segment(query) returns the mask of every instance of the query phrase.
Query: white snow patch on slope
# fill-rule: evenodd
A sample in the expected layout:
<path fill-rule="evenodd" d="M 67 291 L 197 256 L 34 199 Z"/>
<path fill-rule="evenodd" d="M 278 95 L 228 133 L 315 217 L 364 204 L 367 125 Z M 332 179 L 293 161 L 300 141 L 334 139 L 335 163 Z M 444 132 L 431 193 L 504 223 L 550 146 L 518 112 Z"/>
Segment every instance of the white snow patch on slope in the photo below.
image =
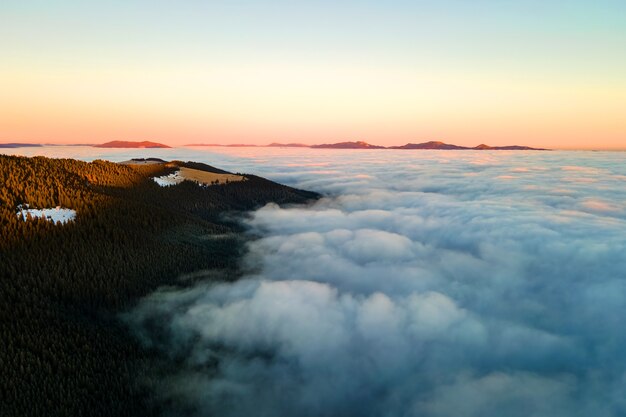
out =
<path fill-rule="evenodd" d="M 34 209 L 24 208 L 23 209 L 21 204 L 18 208 L 17 216 L 22 217 L 25 222 L 28 218 L 28 214 L 32 218 L 42 218 L 55 223 L 59 222 L 64 223 L 75 220 L 76 216 L 76 211 L 72 209 L 62 208 L 59 206 L 55 208 Z"/>
<path fill-rule="evenodd" d="M 154 177 L 153 180 L 159 185 L 163 187 L 179 184 L 186 179 L 181 175 L 180 170 L 178 170 L 171 174 L 164 176 L 158 177 Z"/>

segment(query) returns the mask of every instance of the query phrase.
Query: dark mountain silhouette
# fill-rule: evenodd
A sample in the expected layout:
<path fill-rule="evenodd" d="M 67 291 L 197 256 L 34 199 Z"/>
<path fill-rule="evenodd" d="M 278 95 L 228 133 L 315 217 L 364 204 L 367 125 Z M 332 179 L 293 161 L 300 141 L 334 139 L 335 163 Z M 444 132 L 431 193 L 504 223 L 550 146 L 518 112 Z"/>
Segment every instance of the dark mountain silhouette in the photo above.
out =
<path fill-rule="evenodd" d="M 23 143 L 0 143 L 0 148 L 10 148 L 29 147 L 39 147 L 43 146 L 41 144 Z"/>
<path fill-rule="evenodd" d="M 194 144 L 187 144 L 183 146 L 187 146 L 206 147 L 257 147 L 260 145 L 248 144 L 212 144 L 196 143 Z"/>
<path fill-rule="evenodd" d="M 507 146 L 497 146 L 493 147 L 488 145 L 482 144 L 475 147 L 468 147 L 445 143 L 440 141 L 431 141 L 420 143 L 408 143 L 404 145 L 386 147 L 372 144 L 362 141 L 350 141 L 328 144 L 309 145 L 300 143 L 271 143 L 267 145 L 237 144 L 189 144 L 184 146 L 229 147 L 285 147 L 323 149 L 395 149 L 418 150 L 549 150 L 541 148 L 534 148 L 526 146 L 513 145 Z"/>
<path fill-rule="evenodd" d="M 265 146 L 270 147 L 310 147 L 312 146 L 308 145 L 300 143 L 285 143 L 287 144 L 279 143 L 272 143 L 268 145 Z"/>
<path fill-rule="evenodd" d="M 400 146 L 393 146 L 388 149 L 425 149 L 430 150 L 428 149 L 441 150 L 455 150 L 470 149 L 470 148 L 449 144 L 444 143 L 439 141 L 431 141 L 427 142 L 421 143 L 416 144 L 410 143 Z"/>
<path fill-rule="evenodd" d="M 524 146 L 515 145 L 505 146 L 499 146 L 493 147 L 488 145 L 482 144 L 470 149 L 481 150 L 546 150 L 548 149 L 540 148 L 535 148 Z"/>
<path fill-rule="evenodd" d="M 315 145 L 309 146 L 312 148 L 319 148 L 342 149 L 382 149 L 386 148 L 382 146 L 372 145 L 362 141 L 358 141 L 354 142 L 343 142 L 332 144 L 327 144 Z"/>
<path fill-rule="evenodd" d="M 534 148 L 526 146 L 513 145 L 507 146 L 497 146 L 493 147 L 485 144 L 481 144 L 475 147 L 467 147 L 450 144 L 438 141 L 431 141 L 417 144 L 409 143 L 402 146 L 392 146 L 387 149 L 413 149 L 436 150 L 548 150 L 541 148 Z"/>
<path fill-rule="evenodd" d="M 112 141 L 98 145 L 94 145 L 94 147 L 103 148 L 170 148 L 170 146 L 159 143 L 147 141 L 138 142 L 132 141 Z"/>

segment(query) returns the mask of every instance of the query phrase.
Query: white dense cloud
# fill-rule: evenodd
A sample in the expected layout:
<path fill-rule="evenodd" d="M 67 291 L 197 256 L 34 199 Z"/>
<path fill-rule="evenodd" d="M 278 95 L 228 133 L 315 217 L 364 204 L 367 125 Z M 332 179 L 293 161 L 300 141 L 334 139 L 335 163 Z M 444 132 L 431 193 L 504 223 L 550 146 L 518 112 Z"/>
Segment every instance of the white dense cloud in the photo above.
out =
<path fill-rule="evenodd" d="M 239 416 L 418 416 L 422 417 L 465 416 L 621 416 L 626 414 L 626 336 L 623 328 L 626 297 L 626 170 L 621 153 L 547 152 L 332 151 L 268 149 L 224 149 L 220 153 L 172 149 L 178 159 L 198 160 L 237 172 L 250 172 L 299 187 L 324 193 L 325 198 L 308 207 L 265 206 L 245 219 L 253 236 L 262 236 L 249 243 L 242 280 L 214 285 L 206 283 L 185 290 L 163 289 L 146 298 L 128 317 L 143 342 L 171 356 L 177 367 L 162 374 L 159 394 L 171 400 L 173 414 Z"/>
<path fill-rule="evenodd" d="M 145 299 L 130 317 L 142 340 L 172 355 L 183 366 L 163 381 L 161 392 L 199 415 L 249 416 L 616 416 L 626 414 L 626 335 L 622 330 L 626 299 L 626 168 L 617 154 L 568 153 L 450 152 L 417 153 L 376 151 L 331 153 L 302 150 L 264 155 L 212 155 L 214 164 L 239 171 L 252 171 L 300 187 L 323 192 L 326 197 L 309 207 L 264 206 L 245 220 L 254 234 L 262 237 L 249 243 L 249 252 L 244 261 L 245 276 L 238 282 L 215 285 L 204 284 L 187 290 L 163 290 Z"/>

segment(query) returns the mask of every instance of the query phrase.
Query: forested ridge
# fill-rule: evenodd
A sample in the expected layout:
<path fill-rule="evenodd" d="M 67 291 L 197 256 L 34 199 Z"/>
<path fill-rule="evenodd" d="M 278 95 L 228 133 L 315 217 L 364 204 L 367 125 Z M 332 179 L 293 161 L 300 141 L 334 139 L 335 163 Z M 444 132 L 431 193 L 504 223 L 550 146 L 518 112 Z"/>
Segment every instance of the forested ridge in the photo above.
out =
<path fill-rule="evenodd" d="M 172 187 L 160 187 L 149 177 L 167 174 L 174 169 L 171 164 L 122 165 L 105 161 L 85 162 L 69 159 L 30 158 L 0 155 L 0 373 L 0 416 L 146 416 L 158 414 L 159 410 L 148 401 L 139 380 L 149 363 L 151 353 L 143 351 L 116 318 L 117 313 L 160 285 L 175 284 L 181 274 L 210 269 L 228 271 L 223 276 L 236 277 L 237 259 L 243 249 L 239 225 L 225 220 L 224 212 L 249 210 L 267 203 L 302 203 L 318 195 L 277 184 L 248 174 L 245 181 L 203 187 L 188 181 Z M 65 224 L 55 224 L 44 219 L 24 220 L 16 215 L 19 204 L 28 204 L 32 208 L 62 207 L 76 210 L 76 220 Z M 224 172 L 204 164 L 175 162 L 174 165 L 215 172 Z"/>

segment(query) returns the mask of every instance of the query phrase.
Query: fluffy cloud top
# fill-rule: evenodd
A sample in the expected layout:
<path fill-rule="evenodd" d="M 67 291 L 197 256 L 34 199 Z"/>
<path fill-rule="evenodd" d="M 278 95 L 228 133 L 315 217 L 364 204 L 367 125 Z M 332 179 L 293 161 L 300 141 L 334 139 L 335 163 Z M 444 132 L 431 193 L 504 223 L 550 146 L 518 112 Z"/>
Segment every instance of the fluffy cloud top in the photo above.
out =
<path fill-rule="evenodd" d="M 269 149 L 246 155 L 247 150 L 228 150 L 229 154 L 210 154 L 209 163 L 242 172 L 254 172 L 297 186 L 323 192 L 328 196 L 310 207 L 281 208 L 271 204 L 253 213 L 247 220 L 252 232 L 263 237 L 250 243 L 243 280 L 219 285 L 202 284 L 188 290 L 162 290 L 145 299 L 129 317 L 141 340 L 168 353 L 181 366 L 163 380 L 162 392 L 192 415 L 263 416 L 616 416 L 626 415 L 626 334 L 622 331 L 626 299 L 626 168 L 620 154 L 602 153 L 418 152 L 325 152 Z"/>

